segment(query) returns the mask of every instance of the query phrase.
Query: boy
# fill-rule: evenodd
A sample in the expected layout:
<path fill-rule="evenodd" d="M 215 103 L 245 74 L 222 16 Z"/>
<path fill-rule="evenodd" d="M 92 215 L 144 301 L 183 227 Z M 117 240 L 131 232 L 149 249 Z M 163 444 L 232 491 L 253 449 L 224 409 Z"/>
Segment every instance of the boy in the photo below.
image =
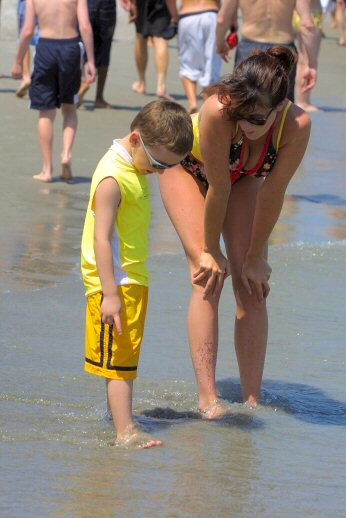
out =
<path fill-rule="evenodd" d="M 33 73 L 29 91 L 31 108 L 39 110 L 38 132 L 43 164 L 41 172 L 33 177 L 36 181 L 51 182 L 53 178 L 52 154 L 53 140 L 53 126 L 57 108 L 62 108 L 63 122 L 63 148 L 61 156 L 61 178 L 66 181 L 72 178 L 70 162 L 73 143 L 77 127 L 76 98 L 79 89 L 81 78 L 81 51 L 78 34 L 77 23 L 88 56 L 87 71 L 89 84 L 95 80 L 95 73 L 92 31 L 88 15 L 87 0 L 57 0 L 53 2 L 45 0 L 26 0 L 26 8 L 25 21 L 15 62 L 12 68 L 12 77 L 18 80 L 22 77 L 24 57 L 35 29 L 35 17 L 37 17 L 40 34 L 40 38 L 37 46 Z"/>
<path fill-rule="evenodd" d="M 133 380 L 136 376 L 140 346 L 143 334 L 148 292 L 148 272 L 146 267 L 148 231 L 150 212 L 148 183 L 145 175 L 171 168 L 180 162 L 192 148 L 193 137 L 191 120 L 184 108 L 178 104 L 167 100 L 158 100 L 150 103 L 141 110 L 131 124 L 130 133 L 121 139 L 115 141 L 99 163 L 93 176 L 82 240 L 82 272 L 87 298 L 86 321 L 86 346 L 85 371 L 105 377 L 108 400 L 116 431 L 116 444 L 146 448 L 162 444 L 141 431 L 134 423 L 132 413 L 132 398 Z"/>

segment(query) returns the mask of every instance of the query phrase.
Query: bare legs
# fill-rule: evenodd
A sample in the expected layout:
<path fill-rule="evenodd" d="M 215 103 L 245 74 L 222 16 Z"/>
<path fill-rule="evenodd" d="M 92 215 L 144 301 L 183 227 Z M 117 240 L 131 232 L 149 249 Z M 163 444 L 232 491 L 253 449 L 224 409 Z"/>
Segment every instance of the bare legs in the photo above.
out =
<path fill-rule="evenodd" d="M 54 122 L 56 114 L 56 108 L 49 110 L 41 110 L 39 114 L 38 127 L 38 136 L 43 165 L 40 173 L 33 176 L 34 179 L 45 182 L 52 182 L 53 166 L 52 162 L 53 146 Z M 75 105 L 69 104 L 62 104 L 63 126 L 63 147 L 61 155 L 61 168 L 62 166 L 61 177 L 64 180 L 69 180 L 72 176 L 70 164 L 71 158 L 72 148 L 77 128 L 77 117 Z"/>
<path fill-rule="evenodd" d="M 43 110 L 39 112 L 38 129 L 38 136 L 42 159 L 43 163 L 41 172 L 33 177 L 35 180 L 39 180 L 45 182 L 52 182 L 53 165 L 52 162 L 53 144 L 54 122 L 56 114 L 56 109 L 52 109 L 50 110 Z"/>
<path fill-rule="evenodd" d="M 304 92 L 302 90 L 302 85 L 304 69 L 307 63 L 306 64 L 307 57 L 301 52 L 299 52 L 298 59 L 296 76 L 295 85 L 295 100 L 296 104 L 306 111 L 311 112 L 318 111 L 318 108 L 312 104 L 310 100 L 311 94 L 311 90 Z M 314 61 L 318 62 L 317 61 L 322 35 L 321 29 L 314 27 L 314 34 L 311 51 L 313 56 Z M 301 38 L 298 33 L 298 40 L 299 48 L 301 48 Z"/>
<path fill-rule="evenodd" d="M 163 444 L 160 440 L 156 440 L 147 434 L 141 431 L 136 425 L 133 420 L 132 411 L 132 402 L 133 380 L 106 379 L 107 399 L 109 408 L 112 414 L 114 424 L 116 431 L 116 444 L 127 447 L 147 448 Z"/>
<path fill-rule="evenodd" d="M 168 49 L 168 44 L 165 39 L 158 37 L 152 37 L 155 59 L 155 63 L 157 78 L 157 87 L 156 94 L 160 97 L 168 97 L 166 86 L 166 78 L 169 58 Z M 135 45 L 134 49 L 136 66 L 138 75 L 138 80 L 133 83 L 132 90 L 140 94 L 145 94 L 145 74 L 148 61 L 148 56 L 147 39 L 140 34 L 136 33 Z"/>
<path fill-rule="evenodd" d="M 181 78 L 184 91 L 188 101 L 188 110 L 190 114 L 195 113 L 198 111 L 197 104 L 197 86 L 196 82 L 191 80 L 184 76 L 181 77 Z"/>
<path fill-rule="evenodd" d="M 345 4 L 343 0 L 337 0 L 335 16 L 336 25 L 338 32 L 338 44 L 341 46 L 346 46 L 346 8 Z"/>
<path fill-rule="evenodd" d="M 105 84 L 108 73 L 108 66 L 100 66 L 102 67 L 98 67 L 97 72 L 98 75 L 97 80 L 97 87 L 96 91 L 95 108 L 106 108 L 110 106 L 105 100 L 103 95 L 104 91 Z"/>
<path fill-rule="evenodd" d="M 76 106 L 72 104 L 62 104 L 63 126 L 63 149 L 61 155 L 61 178 L 64 180 L 70 180 L 72 177 L 71 167 L 70 165 L 72 152 L 72 148 L 74 141 L 76 133 L 78 122 L 76 108 Z"/>
<path fill-rule="evenodd" d="M 267 316 L 265 304 L 259 305 L 253 297 L 246 294 L 241 284 L 240 273 L 249 244 L 257 192 L 262 180 L 246 178 L 232 188 L 224 230 L 224 236 L 228 253 L 232 266 L 233 283 L 237 306 L 235 330 L 235 344 L 244 401 L 254 404 L 259 398 L 267 340 Z M 194 178 L 178 166 L 173 172 L 169 171 L 159 177 L 161 195 L 167 211 L 183 244 L 191 272 L 197 268 L 203 240 L 203 219 L 205 191 Z M 218 339 L 218 299 L 203 300 L 203 288 L 192 284 L 192 293 L 189 307 L 188 322 L 190 349 L 199 392 L 199 408 L 203 410 L 215 401 L 217 397 L 215 373 Z"/>
<path fill-rule="evenodd" d="M 145 73 L 147 65 L 148 59 L 147 41 L 140 33 L 136 33 L 134 50 L 135 60 L 138 76 L 138 81 L 135 81 L 132 86 L 132 90 L 140 94 L 145 94 Z"/>

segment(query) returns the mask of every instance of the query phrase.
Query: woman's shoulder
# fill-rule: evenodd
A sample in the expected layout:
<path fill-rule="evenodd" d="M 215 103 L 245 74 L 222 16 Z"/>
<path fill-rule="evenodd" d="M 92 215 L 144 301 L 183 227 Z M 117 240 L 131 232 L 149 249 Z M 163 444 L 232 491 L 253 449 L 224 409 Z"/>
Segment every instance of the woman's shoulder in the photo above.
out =
<path fill-rule="evenodd" d="M 284 122 L 282 137 L 282 144 L 288 143 L 303 137 L 310 132 L 311 121 L 310 117 L 307 112 L 292 102 L 287 112 L 286 118 Z"/>
<path fill-rule="evenodd" d="M 221 102 L 217 94 L 213 94 L 204 101 L 199 113 L 199 125 L 212 125 L 216 127 L 227 128 L 231 129 L 235 122 L 229 119 L 227 112 L 227 105 Z"/>

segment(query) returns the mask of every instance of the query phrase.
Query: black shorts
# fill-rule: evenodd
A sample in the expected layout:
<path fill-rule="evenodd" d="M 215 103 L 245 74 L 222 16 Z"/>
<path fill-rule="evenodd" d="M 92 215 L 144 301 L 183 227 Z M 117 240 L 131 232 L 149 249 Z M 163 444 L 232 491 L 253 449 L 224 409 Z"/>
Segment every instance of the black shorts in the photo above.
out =
<path fill-rule="evenodd" d="M 259 42 L 242 38 L 239 43 L 236 50 L 235 61 L 235 66 L 246 59 L 251 56 L 254 50 L 266 51 L 269 48 L 275 45 L 282 45 L 289 48 L 291 50 L 296 53 L 298 53 L 296 46 L 293 42 L 285 43 L 269 43 Z M 291 71 L 289 79 L 289 84 L 288 99 L 294 102 L 294 93 L 295 83 L 296 69 L 296 65 L 294 65 Z"/>
<path fill-rule="evenodd" d="M 136 0 L 137 8 L 137 17 L 135 21 L 136 28 L 136 32 L 145 37 L 151 36 L 160 37 L 163 31 L 167 28 L 170 23 L 171 18 L 170 13 L 167 7 L 165 0 Z"/>
<path fill-rule="evenodd" d="M 97 68 L 102 67 L 108 67 L 110 62 L 111 45 L 116 24 L 116 4 L 115 0 L 88 0 L 88 8 L 90 21 L 93 32 L 94 42 L 95 64 Z"/>
<path fill-rule="evenodd" d="M 81 47 L 78 37 L 71 39 L 56 39 L 40 38 L 36 48 L 36 52 L 34 62 L 34 68 L 29 89 L 30 103 L 30 108 L 41 110 L 59 108 L 62 103 L 74 104 L 75 100 L 75 96 L 78 92 L 81 80 Z"/>

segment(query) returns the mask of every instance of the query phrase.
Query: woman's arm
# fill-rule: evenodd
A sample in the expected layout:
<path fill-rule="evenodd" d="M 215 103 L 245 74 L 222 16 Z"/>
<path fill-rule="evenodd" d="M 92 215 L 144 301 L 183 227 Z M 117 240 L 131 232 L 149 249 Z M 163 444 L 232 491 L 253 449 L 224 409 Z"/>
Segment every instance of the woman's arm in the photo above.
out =
<path fill-rule="evenodd" d="M 291 118 L 287 117 L 284 134 L 276 163 L 271 173 L 265 181 L 258 194 L 250 244 L 242 270 L 242 280 L 249 293 L 253 292 L 250 285 L 253 285 L 260 303 L 269 292 L 268 281 L 271 271 L 265 256 L 266 245 L 272 231 L 280 215 L 287 187 L 303 158 L 306 150 L 309 138 L 311 125 L 309 116 L 304 112 L 295 106 L 290 109 L 297 113 Z"/>
<path fill-rule="evenodd" d="M 120 320 L 121 302 L 119 297 L 114 275 L 114 268 L 111 241 L 117 209 L 121 199 L 120 190 L 118 185 L 114 178 L 109 177 L 100 182 L 96 190 L 94 199 L 95 209 L 94 240 L 94 248 L 98 274 L 102 285 L 103 299 L 101 305 L 101 314 L 102 322 L 110 324 L 114 323 L 119 334 L 121 334 L 121 324 Z"/>
<path fill-rule="evenodd" d="M 232 135 L 232 123 L 224 116 L 222 111 L 223 105 L 218 101 L 217 96 L 213 95 L 205 101 L 200 117 L 199 132 L 200 148 L 209 185 L 205 202 L 204 225 L 204 243 L 199 270 L 195 274 L 195 283 L 208 279 L 205 288 L 205 296 L 210 293 L 215 294 L 221 289 L 225 273 L 229 272 L 228 260 L 223 256 L 220 247 L 220 238 L 226 213 L 231 186 L 229 168 L 229 153 Z"/>

